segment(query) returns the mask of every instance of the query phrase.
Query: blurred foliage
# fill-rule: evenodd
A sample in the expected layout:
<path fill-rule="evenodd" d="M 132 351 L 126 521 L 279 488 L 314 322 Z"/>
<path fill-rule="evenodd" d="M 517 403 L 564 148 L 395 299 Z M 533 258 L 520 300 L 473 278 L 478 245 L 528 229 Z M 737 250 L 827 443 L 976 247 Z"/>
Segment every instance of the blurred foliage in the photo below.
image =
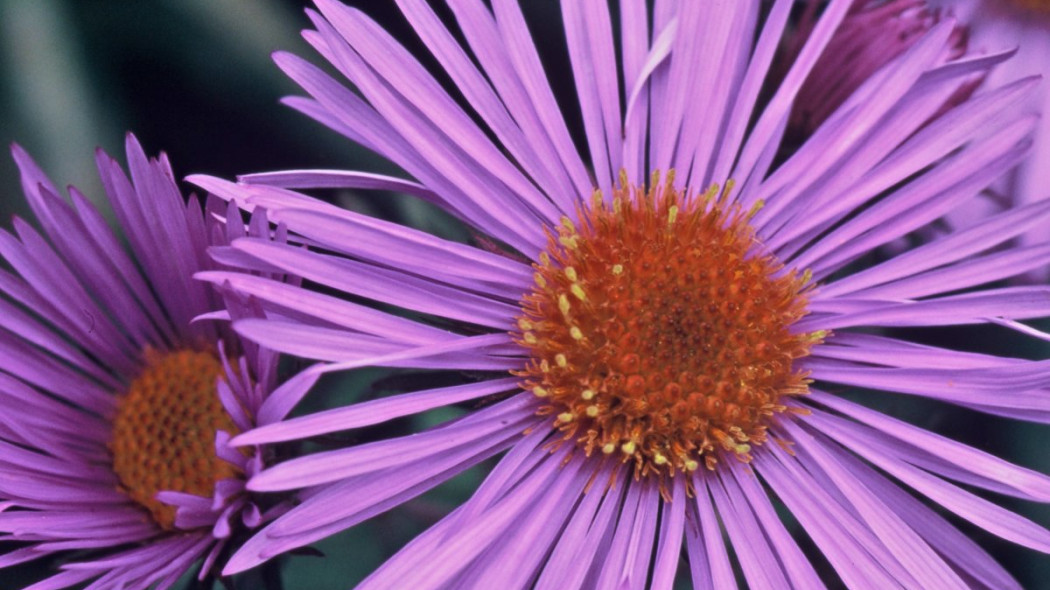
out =
<path fill-rule="evenodd" d="M 102 191 L 94 171 L 93 150 L 99 145 L 123 162 L 123 133 L 134 130 L 149 153 L 167 151 L 178 176 L 201 172 L 233 179 L 238 173 L 287 168 L 353 168 L 396 174 L 393 166 L 277 102 L 279 97 L 299 92 L 270 61 L 269 54 L 281 48 L 319 61 L 297 33 L 309 25 L 301 1 L 216 2 L 209 0 L 156 0 L 148 2 L 114 2 L 110 0 L 0 0 L 0 140 L 21 142 L 60 186 L 72 182 L 97 199 Z M 315 546 L 328 557 L 292 555 L 275 560 L 275 566 L 237 579 L 238 587 L 262 587 L 263 577 L 279 571 L 284 589 L 328 590 L 351 587 L 411 538 L 468 498 L 490 466 L 484 465 L 467 472 L 415 500 Z M 879 395 L 878 408 L 1040 471 L 1050 471 L 1046 427 L 1020 424 L 901 396 Z M 444 216 L 412 199 L 394 195 L 371 199 L 345 192 L 326 195 L 340 204 L 464 241 L 468 233 Z M 388 372 L 370 370 L 329 377 L 297 412 L 304 413 L 373 396 Z M 907 336 L 1002 354 L 1046 356 L 1047 347 L 1034 344 L 1020 352 L 1004 329 L 964 329 L 931 330 Z M 1050 578 L 1050 566 L 1046 557 L 963 527 L 996 555 L 1029 588 Z M 529 3 L 533 21 L 550 25 L 533 27 L 547 63 L 557 63 L 564 48 L 554 2 Z M 420 57 L 426 66 L 434 64 L 391 2 L 355 1 Z M 6 216 L 27 214 L 16 171 L 9 158 L 0 158 L 0 211 Z M 383 431 L 354 433 L 355 440 L 412 431 L 454 418 L 458 410 L 441 410 L 386 426 Z M 0 590 L 19 588 L 42 576 L 50 561 L 0 571 Z M 573 85 L 563 68 L 552 68 L 554 87 L 572 128 L 580 130 L 580 117 L 572 105 Z M 1043 524 L 1050 522 L 1050 509 L 1016 502 L 1006 504 Z M 872 397 L 859 390 L 850 396 L 870 405 Z M 190 575 L 179 586 L 195 587 Z"/>

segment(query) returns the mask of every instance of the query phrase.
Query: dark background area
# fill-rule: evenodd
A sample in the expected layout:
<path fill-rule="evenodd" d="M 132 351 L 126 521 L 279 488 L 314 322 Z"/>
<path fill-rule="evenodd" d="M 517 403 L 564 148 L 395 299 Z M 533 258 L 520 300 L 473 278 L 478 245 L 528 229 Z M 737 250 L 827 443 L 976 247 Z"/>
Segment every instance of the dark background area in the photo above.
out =
<path fill-rule="evenodd" d="M 59 186 L 75 184 L 93 199 L 102 197 L 92 152 L 99 145 L 123 163 L 124 132 L 134 131 L 150 155 L 166 150 L 179 177 L 201 172 L 231 178 L 240 173 L 287 168 L 351 168 L 396 173 L 396 168 L 278 102 L 279 97 L 299 92 L 270 61 L 270 52 L 283 48 L 320 63 L 298 33 L 310 23 L 301 10 L 308 2 L 285 0 L 218 1 L 210 0 L 158 0 L 147 2 L 116 2 L 108 0 L 0 0 L 0 141 L 23 144 Z M 285 588 L 325 590 L 350 587 L 411 538 L 468 496 L 485 472 L 476 469 L 417 500 L 318 545 L 329 557 L 292 556 L 280 562 Z M 878 395 L 879 403 L 861 391 L 856 399 L 1037 470 L 1050 472 L 1050 429 L 977 415 L 899 396 Z M 1047 347 L 1033 344 L 1024 350 L 1011 349 L 1018 340 L 998 328 L 927 331 L 917 337 L 938 343 L 1004 354 L 1046 357 Z M 1048 558 L 965 527 L 1029 588 L 1050 587 Z M 409 199 L 379 206 L 359 195 L 333 194 L 338 203 L 420 226 L 438 225 Z M 11 215 L 27 215 L 15 167 L 5 153 L 0 159 L 0 220 L 8 228 Z M 364 372 L 331 380 L 312 402 L 315 407 L 345 403 L 365 393 L 375 375 Z M 528 14 L 547 53 L 563 51 L 555 2 L 528 3 Z M 421 46 L 391 2 L 357 3 L 417 53 Z M 19 588 L 40 578 L 51 563 L 43 562 L 0 571 L 0 590 Z M 1046 526 L 1050 519 L 1048 507 L 996 499 Z M 412 430 L 456 415 L 453 409 L 398 426 Z M 572 92 L 572 83 L 563 74 L 554 84 L 561 95 Z M 262 587 L 262 579 L 248 576 L 240 581 L 244 588 Z"/>
<path fill-rule="evenodd" d="M 278 99 L 296 89 L 271 62 L 270 53 L 279 48 L 306 54 L 310 50 L 297 33 L 308 24 L 300 2 L 268 0 L 247 3 L 182 0 L 125 3 L 102 0 L 6 0 L 0 6 L 0 139 L 22 143 L 59 184 L 74 183 L 98 195 L 92 150 L 99 145 L 122 161 L 124 132 L 133 130 L 149 152 L 167 151 L 179 176 L 200 171 L 226 177 L 250 171 L 297 167 L 342 167 L 368 165 L 376 160 L 279 103 Z M 21 211 L 14 167 L 6 157 L 0 165 L 4 190 L 3 209 Z"/>

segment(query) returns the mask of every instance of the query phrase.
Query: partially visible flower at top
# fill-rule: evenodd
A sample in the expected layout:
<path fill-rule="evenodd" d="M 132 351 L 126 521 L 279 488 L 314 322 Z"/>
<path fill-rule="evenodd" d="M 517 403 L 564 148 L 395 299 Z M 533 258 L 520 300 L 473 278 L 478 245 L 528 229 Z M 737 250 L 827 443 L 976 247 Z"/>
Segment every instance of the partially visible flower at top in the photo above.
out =
<path fill-rule="evenodd" d="M 263 314 L 254 302 L 230 290 L 194 280 L 194 272 L 220 267 L 211 261 L 206 249 L 249 235 L 268 241 L 274 237 L 261 211 L 246 228 L 237 211 L 212 198 L 203 212 L 198 199 L 183 200 L 165 156 L 148 160 L 134 136 L 127 136 L 130 181 L 115 160 L 99 150 L 96 161 L 109 200 L 131 249 L 129 253 L 88 199 L 71 186 L 69 204 L 20 146 L 12 148 L 27 199 L 44 233 L 15 218 L 14 233 L 0 232 L 0 254 L 15 272 L 0 272 L 0 509 L 0 541 L 21 545 L 0 555 L 0 568 L 61 553 L 60 570 L 30 587 L 36 590 L 62 588 L 92 581 L 91 588 L 166 588 L 201 559 L 200 577 L 209 575 L 218 556 L 238 531 L 255 527 L 287 508 L 286 502 L 270 501 L 262 507 L 245 488 L 245 481 L 263 469 L 262 447 L 231 447 L 228 440 L 238 433 L 282 419 L 281 393 L 299 395 L 310 380 L 294 379 L 277 387 L 277 353 L 239 338 L 224 322 L 194 321 L 205 313 L 240 319 Z M 283 285 L 284 273 L 262 275 Z"/>
<path fill-rule="evenodd" d="M 849 13 L 808 76 L 797 97 L 789 120 L 788 141 L 802 141 L 810 135 L 857 89 L 876 72 L 915 44 L 933 27 L 943 19 L 943 12 L 929 8 L 926 0 L 855 0 Z M 781 58 L 788 68 L 815 25 L 819 2 L 813 0 L 808 3 L 793 47 L 784 52 Z M 967 29 L 956 24 L 951 41 L 945 48 L 944 60 L 957 59 L 967 51 Z M 976 74 L 973 84 L 961 86 L 957 100 L 964 99 L 982 77 Z"/>
<path fill-rule="evenodd" d="M 1050 288 L 987 286 L 1050 262 L 1050 244 L 995 251 L 1015 236 L 1050 219 L 1050 201 L 1010 210 L 879 263 L 865 257 L 872 249 L 922 228 L 969 200 L 1025 157 L 1036 118 L 1020 109 L 1036 81 L 1021 80 L 949 105 L 949 99 L 1009 54 L 952 59 L 954 23 L 945 18 L 861 84 L 797 150 L 781 150 L 792 104 L 853 2 L 831 0 L 786 73 L 762 95 L 795 1 L 620 2 L 618 27 L 606 2 L 561 2 L 565 33 L 589 159 L 577 152 L 518 1 L 448 0 L 454 32 L 424 0 L 398 0 L 403 13 L 456 88 L 450 94 L 414 57 L 364 13 L 331 0 L 320 0 L 306 39 L 352 83 L 356 93 L 301 59 L 280 53 L 276 62 L 311 95 L 288 103 L 403 167 L 416 182 L 356 172 L 304 171 L 251 175 L 238 184 L 202 176 L 192 182 L 247 208 L 264 207 L 311 250 L 247 238 L 231 244 L 247 267 L 292 269 L 327 292 L 298 288 L 228 271 L 200 275 L 252 295 L 281 318 L 237 321 L 238 332 L 283 352 L 331 362 L 324 371 L 376 366 L 471 372 L 465 383 L 382 397 L 242 433 L 235 444 L 277 442 L 377 424 L 444 406 L 470 403 L 466 416 L 415 435 L 371 442 L 290 460 L 252 477 L 250 490 L 308 489 L 304 501 L 255 535 L 228 561 L 227 572 L 237 571 L 361 522 L 506 451 L 473 496 L 372 573 L 361 588 L 671 588 L 684 552 L 695 588 L 736 588 L 735 564 L 751 588 L 820 588 L 832 577 L 817 564 L 826 561 L 847 586 L 859 588 L 1018 588 L 1010 574 L 922 499 L 1009 541 L 1050 553 L 1050 532 L 957 484 L 1039 502 L 1050 502 L 1050 478 L 871 409 L 842 393 L 864 387 L 863 400 L 903 394 L 1017 419 L 1050 422 L 1050 364 L 914 343 L 896 328 L 986 324 L 1049 339 L 1020 321 L 1050 315 Z M 335 207 L 289 189 L 325 186 L 407 191 L 444 209 L 477 232 L 477 248 Z M 782 505 L 824 558 L 814 559 L 780 518 Z"/>
<path fill-rule="evenodd" d="M 998 85 L 1027 76 L 1040 75 L 1045 80 L 1023 106 L 1027 110 L 1044 114 L 1037 124 L 1032 152 L 1013 173 L 992 188 L 990 204 L 1001 210 L 1012 204 L 1026 204 L 1050 198 L 1050 90 L 1047 86 L 1050 82 L 1050 0 L 929 0 L 930 5 L 955 16 L 969 28 L 969 51 L 987 53 L 1016 48 L 1017 55 L 990 73 L 987 81 L 988 85 Z M 1025 245 L 1038 244 L 1050 231 L 1050 227 L 1044 224 L 1021 236 L 1019 242 Z M 952 220 L 956 226 L 967 227 L 988 211 L 986 207 L 968 215 L 955 215 Z M 1026 273 L 1027 280 L 1046 282 L 1050 277 L 1050 271 L 1042 269 Z"/>
<path fill-rule="evenodd" d="M 784 144 L 781 149 L 789 151 L 804 141 L 854 92 L 871 76 L 917 42 L 950 11 L 931 7 L 927 0 L 853 0 L 853 4 L 839 29 L 829 42 L 828 49 L 817 62 L 801 88 L 792 109 Z M 1003 198 L 987 190 L 981 199 L 973 199 L 961 204 L 936 224 L 923 228 L 917 238 L 924 240 L 957 226 L 1003 210 Z M 817 0 L 809 0 L 800 19 L 798 35 L 791 46 L 777 57 L 781 68 L 789 66 L 812 30 L 821 3 Z M 964 23 L 957 23 L 952 34 L 952 41 L 945 49 L 944 61 L 960 58 L 967 53 L 969 32 Z M 989 71 L 980 71 L 972 74 L 968 83 L 960 85 L 954 95 L 946 98 L 944 106 L 934 117 L 968 97 L 984 80 Z M 899 252 L 916 236 L 907 236 L 889 244 L 884 248 L 891 252 Z"/>

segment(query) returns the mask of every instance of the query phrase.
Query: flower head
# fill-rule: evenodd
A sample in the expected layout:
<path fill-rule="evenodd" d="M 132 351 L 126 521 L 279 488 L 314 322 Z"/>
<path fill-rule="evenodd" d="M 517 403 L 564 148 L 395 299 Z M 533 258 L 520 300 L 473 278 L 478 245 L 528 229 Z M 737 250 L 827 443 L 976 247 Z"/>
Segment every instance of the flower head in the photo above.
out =
<path fill-rule="evenodd" d="M 788 140 L 799 141 L 810 135 L 858 88 L 877 71 L 911 47 L 945 17 L 943 11 L 931 8 L 926 0 L 854 0 L 853 6 L 798 93 L 789 121 Z M 817 3 L 808 3 L 792 48 L 781 57 L 788 67 L 804 43 L 815 22 Z M 967 49 L 968 28 L 958 23 L 952 33 L 952 42 L 947 45 L 942 60 L 947 61 L 961 57 Z M 952 100 L 963 100 L 974 88 L 966 84 Z M 974 86 L 982 80 L 984 76 L 975 76 Z"/>
<path fill-rule="evenodd" d="M 716 186 L 702 195 L 685 195 L 674 188 L 673 179 L 654 179 L 648 191 L 621 185 L 608 206 L 599 195 L 549 236 L 547 249 L 541 254 L 533 289 L 523 297 L 517 342 L 527 353 L 526 369 L 517 372 L 524 388 L 543 400 L 538 413 L 553 415 L 564 439 L 581 445 L 585 454 L 625 455 L 640 476 L 695 472 L 702 463 L 711 469 L 725 452 L 749 461 L 751 446 L 765 443 L 772 416 L 789 410 L 785 396 L 805 395 L 807 380 L 794 365 L 822 336 L 791 329 L 805 314 L 804 278 L 783 271 L 772 255 L 755 253 L 755 235 L 739 205 L 731 206 L 729 192 Z"/>
<path fill-rule="evenodd" d="M 167 587 L 203 558 L 203 578 L 236 531 L 257 526 L 286 507 L 273 501 L 261 506 L 245 488 L 245 481 L 263 468 L 261 447 L 231 447 L 230 437 L 283 416 L 272 407 L 281 393 L 302 394 L 302 380 L 277 388 L 277 354 L 240 338 L 222 324 L 194 319 L 221 309 L 220 316 L 244 318 L 262 314 L 253 302 L 233 292 L 194 280 L 193 273 L 215 267 L 205 251 L 247 234 L 271 239 L 266 217 L 258 215 L 247 228 L 237 213 L 213 199 L 203 212 L 195 198 L 183 201 L 166 158 L 148 159 L 133 136 L 126 141 L 131 180 L 114 160 L 99 150 L 96 160 L 106 193 L 131 248 L 127 253 L 95 207 L 73 187 L 69 204 L 20 147 L 13 148 L 27 199 L 42 227 L 42 233 L 16 218 L 13 233 L 0 232 L 0 253 L 14 271 L 0 276 L 0 404 L 0 540 L 23 544 L 0 559 L 3 567 L 59 553 L 79 552 L 33 588 L 62 588 L 93 580 L 93 587 Z M 283 274 L 269 274 L 282 285 Z"/>
<path fill-rule="evenodd" d="M 784 154 L 781 144 L 793 101 L 853 3 L 831 1 L 778 84 L 761 94 L 795 2 L 745 2 L 619 3 L 618 24 L 604 2 L 563 2 L 561 8 L 588 158 L 577 152 L 518 2 L 448 1 L 457 32 L 421 0 L 399 0 L 404 14 L 455 86 L 453 95 L 364 13 L 331 0 L 320 0 L 307 40 L 352 83 L 356 93 L 299 58 L 279 53 L 277 63 L 312 95 L 288 103 L 403 167 L 417 182 L 356 172 L 304 171 L 251 175 L 236 183 L 196 176 L 193 182 L 248 209 L 263 207 L 309 246 L 309 250 L 248 238 L 232 244 L 245 263 L 295 271 L 327 292 L 287 287 L 229 271 L 201 275 L 251 295 L 282 318 L 237 321 L 240 334 L 288 353 L 331 362 L 319 372 L 374 366 L 464 371 L 483 378 L 374 399 L 242 433 L 234 444 L 275 442 L 377 424 L 447 405 L 472 402 L 473 412 L 431 430 L 293 459 L 255 475 L 250 490 L 308 489 L 304 501 L 257 534 L 228 563 L 233 572 L 361 522 L 488 458 L 506 453 L 471 498 L 381 566 L 361 587 L 670 588 L 684 551 L 696 588 L 735 588 L 734 559 L 751 587 L 822 587 L 821 575 L 775 510 L 783 505 L 845 584 L 855 587 L 1018 587 L 1007 571 L 906 488 L 996 535 L 1050 552 L 1050 532 L 957 485 L 1050 502 L 1050 478 L 875 411 L 839 393 L 859 388 L 921 397 L 1008 417 L 1047 421 L 1048 364 L 913 343 L 896 329 L 988 323 L 1046 338 L 1020 321 L 1050 314 L 1050 288 L 987 286 L 1050 262 L 1050 248 L 993 250 L 1050 216 L 1046 202 L 1009 211 L 885 261 L 865 258 L 874 248 L 933 222 L 989 185 L 1024 156 L 1035 119 L 1017 108 L 1035 83 L 1024 79 L 945 107 L 947 99 L 1009 55 L 950 59 L 954 22 L 945 18 L 860 85 L 803 144 Z M 478 245 L 463 244 L 322 203 L 290 189 L 334 186 L 405 191 L 442 207 L 476 231 Z M 384 304 L 383 310 L 333 296 L 332 290 Z"/>

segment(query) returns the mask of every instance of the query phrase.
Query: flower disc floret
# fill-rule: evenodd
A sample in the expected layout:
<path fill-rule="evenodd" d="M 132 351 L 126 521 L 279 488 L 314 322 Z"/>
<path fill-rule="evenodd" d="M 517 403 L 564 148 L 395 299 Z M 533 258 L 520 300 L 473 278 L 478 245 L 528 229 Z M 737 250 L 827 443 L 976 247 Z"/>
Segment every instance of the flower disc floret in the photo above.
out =
<path fill-rule="evenodd" d="M 592 207 L 579 210 L 576 224 L 564 218 L 562 226 L 548 233 L 548 246 L 535 266 L 535 287 L 523 299 L 519 341 L 531 354 L 525 370 L 520 372 L 524 387 L 542 400 L 541 413 L 553 415 L 556 427 L 589 454 L 617 455 L 634 463 L 637 477 L 713 468 L 724 452 L 749 462 L 752 447 L 766 442 L 772 417 L 789 410 L 784 397 L 806 394 L 808 379 L 793 364 L 825 335 L 791 330 L 806 311 L 807 278 L 787 270 L 762 248 L 748 222 L 758 208 L 743 212 L 717 185 L 697 196 L 675 189 L 671 174 L 662 184 L 655 175 L 647 191 L 622 181 L 610 199 L 595 193 Z"/>
<path fill-rule="evenodd" d="M 149 510 L 158 525 L 167 531 L 174 528 L 176 508 L 155 499 L 160 491 L 177 491 L 204 497 L 211 497 L 216 481 L 237 475 L 234 467 L 215 455 L 215 434 L 218 429 L 234 434 L 236 429 L 215 393 L 216 381 L 223 373 L 222 364 L 214 353 L 189 349 L 164 352 L 147 351 L 145 367 L 120 399 L 113 425 L 111 448 L 114 472 L 118 475 L 122 490 L 131 498 Z"/>

